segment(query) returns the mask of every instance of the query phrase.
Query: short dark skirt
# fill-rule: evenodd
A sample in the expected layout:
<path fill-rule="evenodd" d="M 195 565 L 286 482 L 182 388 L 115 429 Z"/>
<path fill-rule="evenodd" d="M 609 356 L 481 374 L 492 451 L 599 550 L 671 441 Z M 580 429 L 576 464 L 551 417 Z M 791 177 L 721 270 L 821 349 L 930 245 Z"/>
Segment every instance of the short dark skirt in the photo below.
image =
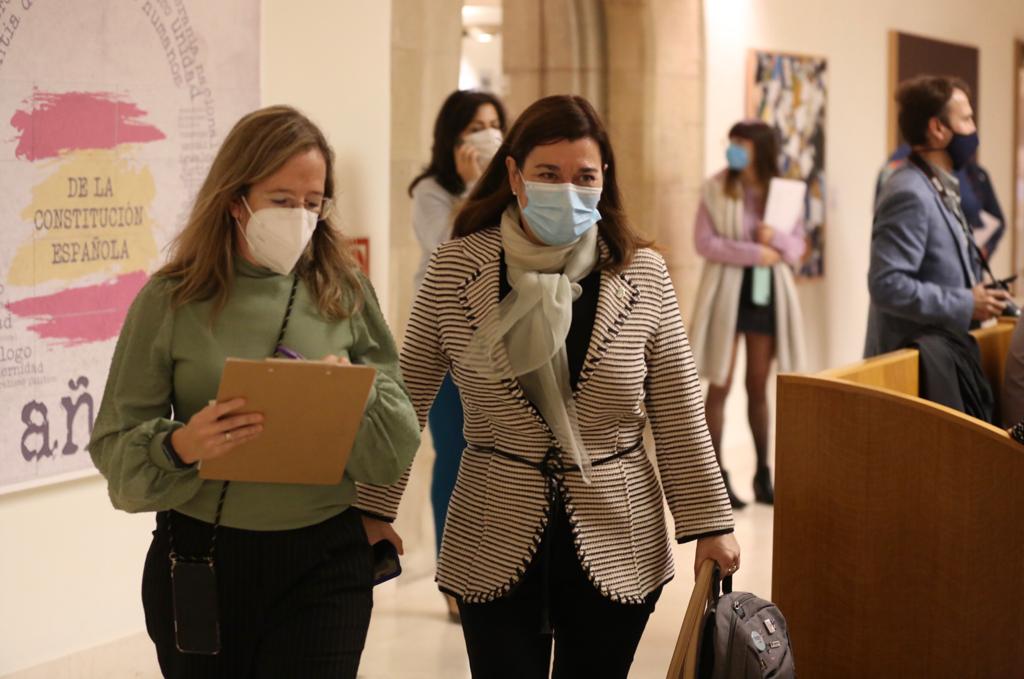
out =
<path fill-rule="evenodd" d="M 736 330 L 736 334 L 758 334 L 774 336 L 776 332 L 776 320 L 775 309 L 776 287 L 774 283 L 774 275 L 772 275 L 772 288 L 769 303 L 765 306 L 755 305 L 752 299 L 752 290 L 753 268 L 748 267 L 744 269 L 739 305 Z"/>

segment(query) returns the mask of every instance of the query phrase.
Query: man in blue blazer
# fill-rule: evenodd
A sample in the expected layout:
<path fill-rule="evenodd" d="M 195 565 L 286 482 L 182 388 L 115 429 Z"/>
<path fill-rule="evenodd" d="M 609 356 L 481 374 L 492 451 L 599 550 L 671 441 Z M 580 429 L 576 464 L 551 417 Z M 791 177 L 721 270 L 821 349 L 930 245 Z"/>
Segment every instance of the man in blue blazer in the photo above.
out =
<path fill-rule="evenodd" d="M 973 321 L 983 321 L 1000 314 L 1006 305 L 1007 292 L 987 289 L 975 273 L 978 269 L 974 248 L 969 245 L 970 230 L 961 207 L 958 181 L 953 174 L 971 158 L 977 149 L 978 139 L 966 85 L 952 78 L 924 76 L 902 83 L 898 93 L 900 131 L 913 150 L 910 161 L 895 171 L 882 188 L 875 210 L 868 281 L 871 300 L 864 354 L 868 357 L 902 348 L 932 328 L 965 335 Z"/>

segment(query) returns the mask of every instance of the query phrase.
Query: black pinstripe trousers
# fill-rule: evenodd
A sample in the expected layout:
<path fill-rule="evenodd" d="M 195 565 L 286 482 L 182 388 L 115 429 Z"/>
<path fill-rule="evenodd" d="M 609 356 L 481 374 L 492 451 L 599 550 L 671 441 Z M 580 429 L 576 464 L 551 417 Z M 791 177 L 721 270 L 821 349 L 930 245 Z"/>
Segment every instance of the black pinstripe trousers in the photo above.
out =
<path fill-rule="evenodd" d="M 626 679 L 637 647 L 662 590 L 660 586 L 641 604 L 619 604 L 605 597 L 595 588 L 582 568 L 575 550 L 569 521 L 560 503 L 556 501 L 551 519 L 551 529 L 522 578 L 507 595 L 486 603 L 459 603 L 463 631 L 473 679 L 576 679 L 581 678 Z M 551 632 L 542 629 L 545 618 L 550 622 Z"/>
<path fill-rule="evenodd" d="M 372 555 L 358 510 L 348 510 L 319 524 L 295 530 L 279 531 L 249 531 L 222 527 L 218 528 L 216 563 L 221 646 L 219 655 L 201 655 L 178 652 L 175 640 L 169 556 L 168 523 L 172 521 L 176 550 L 182 555 L 202 555 L 209 549 L 212 525 L 174 512 L 159 512 L 143 575 L 142 593 L 147 629 L 154 642 L 163 676 L 174 679 L 303 677 L 308 678 L 355 678 L 366 637 L 372 606 Z"/>

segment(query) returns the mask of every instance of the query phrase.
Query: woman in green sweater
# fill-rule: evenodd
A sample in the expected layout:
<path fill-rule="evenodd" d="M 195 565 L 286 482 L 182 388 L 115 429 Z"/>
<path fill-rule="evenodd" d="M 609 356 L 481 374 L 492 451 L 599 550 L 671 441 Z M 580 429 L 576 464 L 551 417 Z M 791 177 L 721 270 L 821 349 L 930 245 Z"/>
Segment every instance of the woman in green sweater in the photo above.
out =
<path fill-rule="evenodd" d="M 262 109 L 241 119 L 225 140 L 198 195 L 188 223 L 174 243 L 170 261 L 143 287 L 128 313 L 115 352 L 90 446 L 93 461 L 108 480 L 113 506 L 129 512 L 157 511 L 156 528 L 143 573 L 143 598 L 147 627 L 166 677 L 355 677 L 372 607 L 372 549 L 359 512 L 353 508 L 356 482 L 388 484 L 399 480 L 419 445 L 419 426 L 399 374 L 396 348 L 370 284 L 359 272 L 343 237 L 330 220 L 334 154 L 319 129 L 296 110 L 281 106 Z M 196 468 L 199 461 L 224 455 L 261 433 L 262 414 L 247 411 L 243 400 L 212 404 L 226 357 L 261 359 L 281 352 L 374 366 L 377 374 L 343 480 L 332 486 L 203 481 Z M 171 555 L 181 562 L 213 563 L 215 569 L 177 570 L 172 583 Z M 204 612 L 219 615 L 219 637 L 205 633 Z"/>

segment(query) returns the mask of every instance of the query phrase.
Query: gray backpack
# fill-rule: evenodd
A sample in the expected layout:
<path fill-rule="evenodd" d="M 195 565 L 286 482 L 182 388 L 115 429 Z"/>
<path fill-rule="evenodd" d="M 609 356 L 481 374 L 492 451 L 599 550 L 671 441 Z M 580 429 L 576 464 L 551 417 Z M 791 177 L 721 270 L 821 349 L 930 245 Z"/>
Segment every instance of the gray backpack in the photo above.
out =
<path fill-rule="evenodd" d="M 731 576 L 721 581 L 720 595 L 718 573 L 716 568 L 712 589 L 712 598 L 704 619 L 696 675 L 700 679 L 793 679 L 795 675 L 794 662 L 785 619 L 780 610 L 772 603 L 745 592 L 732 592 Z"/>

